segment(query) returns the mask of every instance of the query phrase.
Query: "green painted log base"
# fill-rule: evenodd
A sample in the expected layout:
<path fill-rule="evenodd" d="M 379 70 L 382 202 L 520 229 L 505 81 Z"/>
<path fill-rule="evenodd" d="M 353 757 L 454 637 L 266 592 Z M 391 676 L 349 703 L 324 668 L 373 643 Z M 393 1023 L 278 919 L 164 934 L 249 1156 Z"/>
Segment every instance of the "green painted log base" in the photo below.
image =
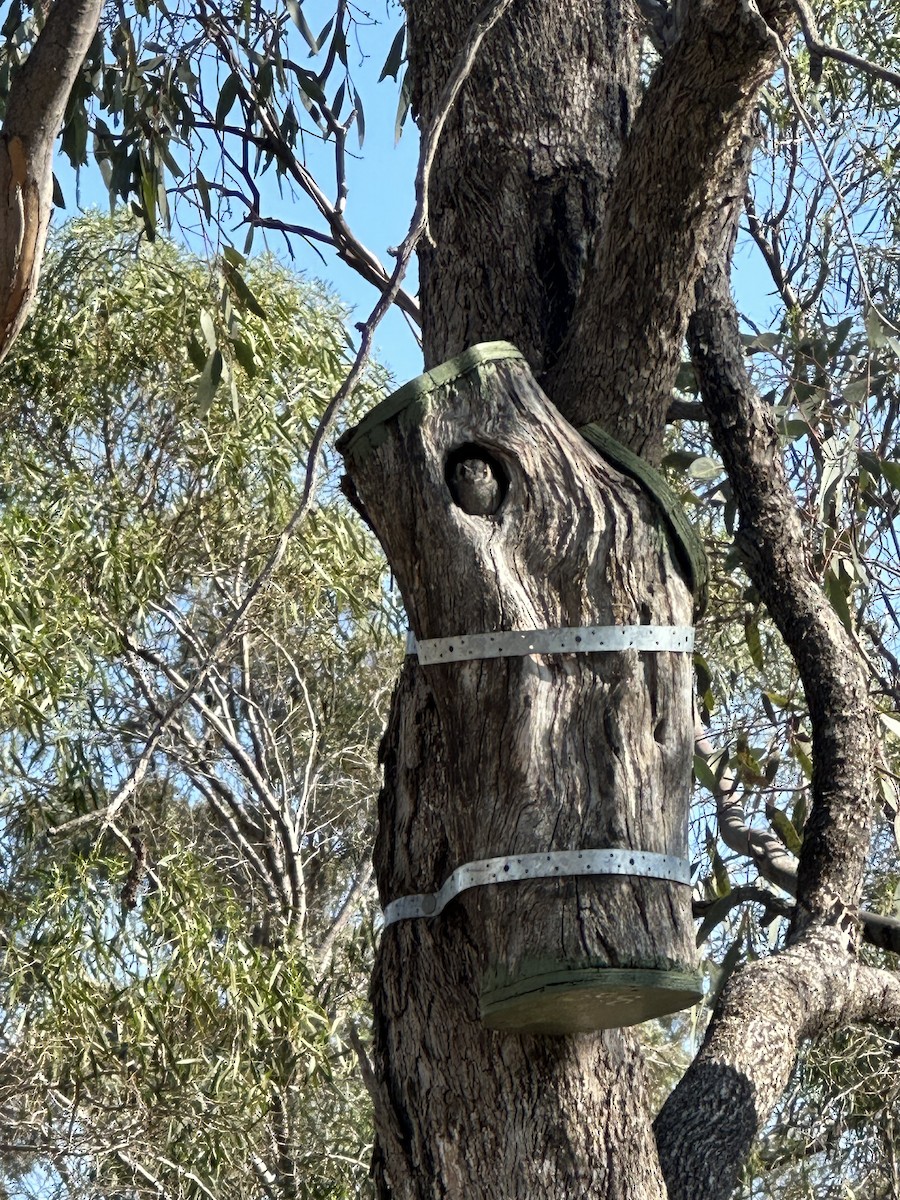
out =
<path fill-rule="evenodd" d="M 607 968 L 547 971 L 522 978 L 509 985 L 484 991 L 481 997 L 481 1015 L 484 1025 L 492 1029 L 509 1032 L 564 1035 L 633 1025 L 690 1007 L 702 998 L 701 975 L 687 971 Z"/>

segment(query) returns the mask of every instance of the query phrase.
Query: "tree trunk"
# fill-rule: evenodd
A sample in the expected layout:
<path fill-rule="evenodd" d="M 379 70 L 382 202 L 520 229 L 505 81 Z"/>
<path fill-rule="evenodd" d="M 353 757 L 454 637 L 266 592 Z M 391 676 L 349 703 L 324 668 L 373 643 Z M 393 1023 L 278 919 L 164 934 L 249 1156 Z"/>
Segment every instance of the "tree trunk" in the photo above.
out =
<path fill-rule="evenodd" d="M 568 966 L 671 971 L 682 976 L 680 1000 L 692 991 L 693 941 L 685 916 L 686 888 L 653 880 L 582 879 L 511 884 L 465 892 L 437 920 L 400 920 L 382 935 L 372 986 L 375 1066 L 378 1078 L 376 1176 L 382 1197 L 651 1199 L 665 1197 L 639 1052 L 627 1031 L 553 1037 L 495 1031 L 482 1024 L 483 996 L 502 972 L 517 985 L 526 957 Z M 543 849 L 614 846 L 684 855 L 691 739 L 689 663 L 682 654 L 630 653 L 421 666 L 411 658 L 403 671 L 385 740 L 376 864 L 382 901 L 438 889 L 457 866 L 477 858 Z M 594 623 L 690 624 L 692 601 L 657 512 L 641 488 L 609 466 L 561 419 L 576 411 L 604 421 L 635 398 L 598 390 L 593 408 L 577 388 L 554 390 L 555 412 L 532 383 L 518 390 L 507 377 L 489 391 L 464 380 L 430 425 L 421 412 L 347 465 L 399 581 L 416 637 Z M 568 7 L 525 0 L 514 5 L 484 44 L 471 79 L 447 124 L 430 184 L 430 229 L 419 256 L 425 358 L 429 367 L 482 341 L 509 338 L 540 377 L 554 367 L 576 311 L 637 97 L 638 23 L 630 9 L 580 0 Z M 426 125 L 476 5 L 417 0 L 408 7 L 414 106 Z M 461 512 L 448 491 L 449 455 L 473 445 L 483 449 L 508 486 L 498 511 Z M 678 355 L 650 368 L 656 396 L 674 376 Z M 637 424 L 659 445 L 664 409 Z M 628 326 L 629 354 L 639 345 Z"/>
<path fill-rule="evenodd" d="M 52 209 L 53 180 L 52 163 L 54 143 L 61 127 L 69 94 L 97 27 L 102 0 L 55 0 L 38 40 L 11 84 L 0 139 L 0 258 L 0 361 L 7 354 L 28 315 L 34 300 Z"/>
<path fill-rule="evenodd" d="M 518 0 L 483 45 L 469 82 L 445 126 L 430 184 L 430 235 L 419 250 L 425 365 L 432 366 L 480 342 L 504 338 L 518 346 L 538 376 L 554 363 L 574 312 L 595 231 L 602 225 L 606 197 L 636 101 L 640 34 L 633 9 L 621 0 L 573 0 L 565 5 L 539 0 Z M 424 126 L 432 119 L 453 59 L 483 0 L 417 0 L 407 6 L 414 110 Z"/>
<path fill-rule="evenodd" d="M 517 359 L 439 369 L 344 443 L 358 499 L 382 539 L 418 639 L 563 626 L 689 624 L 692 600 L 658 511 L 641 487 L 592 450 L 570 425 L 594 421 L 651 462 L 658 458 L 696 284 L 741 189 L 733 165 L 761 84 L 777 66 L 795 17 L 788 0 L 694 0 L 665 7 L 674 41 L 651 76 L 634 119 L 640 28 L 618 1 L 564 5 L 518 0 L 492 31 L 446 127 L 429 185 L 431 224 L 419 257 L 426 365 L 500 337 L 516 342 L 556 409 Z M 817 757 L 845 766 L 838 789 L 815 773 L 813 829 L 828 827 L 800 865 L 805 922 L 795 923 L 792 947 L 769 967 L 740 971 L 718 1007 L 703 1051 L 667 1105 L 654 1144 L 639 1056 L 627 1030 L 557 1037 L 487 1028 L 484 1021 L 540 1030 L 602 1024 L 614 970 L 680 974 L 682 999 L 690 992 L 693 952 L 683 887 L 656 879 L 590 877 L 487 885 L 462 893 L 438 917 L 398 920 L 383 931 L 373 982 L 378 1183 L 382 1197 L 566 1198 L 724 1197 L 777 1097 L 801 1038 L 829 1028 L 828 997 L 845 997 L 838 1019 L 900 1001 L 877 971 L 858 1007 L 846 989 L 863 979 L 853 958 L 853 918 L 866 822 L 844 856 L 835 844 L 846 827 L 851 782 L 868 796 L 871 782 L 856 753 L 844 763 L 840 708 L 860 694 L 849 667 L 813 704 Z M 383 903 L 438 890 L 459 866 L 478 859 L 610 847 L 684 856 L 691 738 L 688 664 L 683 654 L 628 651 L 614 654 L 538 655 L 404 667 L 384 745 L 376 866 Z M 472 0 L 408 0 L 413 104 L 427 125 L 476 7 Z M 779 583 L 772 591 L 775 620 L 787 631 L 809 618 L 828 646 L 840 646 L 827 612 Z M 754 477 L 736 490 L 746 537 L 772 538 L 759 516 L 782 481 Z M 742 419 L 725 430 L 737 460 L 753 428 Z M 707 405 L 715 399 L 719 345 L 703 388 Z M 629 1002 L 619 995 L 613 1019 L 626 1022 Z M 759 1036 L 773 1019 L 789 1036 Z M 786 1021 L 795 997 L 807 1011 Z"/>

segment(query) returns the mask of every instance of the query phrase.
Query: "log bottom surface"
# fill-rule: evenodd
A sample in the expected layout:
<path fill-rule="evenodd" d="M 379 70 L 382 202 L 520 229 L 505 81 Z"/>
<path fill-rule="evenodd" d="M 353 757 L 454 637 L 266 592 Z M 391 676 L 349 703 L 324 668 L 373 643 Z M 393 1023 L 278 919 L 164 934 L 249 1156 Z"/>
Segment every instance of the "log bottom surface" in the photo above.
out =
<path fill-rule="evenodd" d="M 509 1032 L 562 1035 L 629 1026 L 690 1007 L 702 999 L 702 978 L 698 972 L 604 968 L 585 969 L 581 964 L 567 968 L 545 964 L 532 969 L 524 963 L 518 978 L 504 985 L 483 989 L 480 1001 L 481 1020 L 488 1028 Z"/>

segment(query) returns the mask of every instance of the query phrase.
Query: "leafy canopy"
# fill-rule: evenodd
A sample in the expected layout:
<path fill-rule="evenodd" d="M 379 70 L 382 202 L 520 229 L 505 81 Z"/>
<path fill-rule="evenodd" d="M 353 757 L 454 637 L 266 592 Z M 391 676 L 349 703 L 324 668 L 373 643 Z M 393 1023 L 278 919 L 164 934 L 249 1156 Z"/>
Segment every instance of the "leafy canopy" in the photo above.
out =
<path fill-rule="evenodd" d="M 395 623 L 376 547 L 327 476 L 321 495 L 232 637 L 223 636 L 300 499 L 314 414 L 347 370 L 343 313 L 320 287 L 299 281 L 270 260 L 224 259 L 211 268 L 161 237 L 149 245 L 132 221 L 89 216 L 63 227 L 50 250 L 40 305 L 0 379 L 3 478 L 0 496 L 0 601 L 15 618 L 2 658 L 0 925 L 3 929 L 1 1094 L 18 1132 L 2 1159 L 9 1189 L 28 1188 L 40 1163 L 70 1195 L 247 1196 L 250 1178 L 308 1197 L 356 1196 L 364 1184 L 370 1117 L 347 1038 L 366 1035 L 361 1003 L 372 943 L 369 849 L 376 746 L 387 685 L 396 661 Z M 220 359 L 218 387 L 203 390 L 212 354 Z M 369 404 L 383 383 L 375 370 L 358 403 Z M 236 272 L 253 304 L 235 305 Z M 138 780 L 124 801 L 114 800 L 129 776 Z"/>

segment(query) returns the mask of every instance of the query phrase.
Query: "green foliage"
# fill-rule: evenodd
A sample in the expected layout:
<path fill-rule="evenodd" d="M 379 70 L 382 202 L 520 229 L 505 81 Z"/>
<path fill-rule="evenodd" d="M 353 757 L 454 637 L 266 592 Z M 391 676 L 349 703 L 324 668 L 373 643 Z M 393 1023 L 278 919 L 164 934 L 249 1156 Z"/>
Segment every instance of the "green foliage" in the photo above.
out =
<path fill-rule="evenodd" d="M 4 1060 L 0 1092 L 12 1110 L 22 1104 L 28 1070 L 43 1080 L 50 1103 L 40 1118 L 42 1139 L 65 1146 L 67 1155 L 88 1154 L 106 1188 L 136 1184 L 135 1160 L 177 1196 L 245 1196 L 254 1161 L 263 1165 L 270 1154 L 272 1108 L 283 1108 L 282 1121 L 305 1148 L 294 1156 L 299 1196 L 355 1195 L 368 1131 L 366 1111 L 350 1108 L 348 1092 L 359 1106 L 354 1059 L 317 997 L 305 958 L 295 949 L 276 956 L 247 942 L 243 906 L 214 879 L 211 869 L 186 849 L 168 856 L 161 885 L 132 916 L 123 914 L 114 886 L 123 864 L 95 854 L 49 870 L 44 885 L 23 911 L 7 942 L 2 984 L 6 1031 L 16 1030 Z M 321 1147 L 321 1112 L 329 1113 L 328 1146 Z"/>
<path fill-rule="evenodd" d="M 182 226 L 193 222 L 225 228 L 260 210 L 259 179 L 268 174 L 288 193 L 310 192 L 308 171 L 315 170 L 315 144 L 330 141 L 359 152 L 365 141 L 366 114 L 356 77 L 375 21 L 370 14 L 341 1 L 315 31 L 308 22 L 309 11 L 294 0 L 265 8 L 243 3 L 223 9 L 190 3 L 141 0 L 130 8 L 109 6 L 70 97 L 61 141 L 62 151 L 76 170 L 90 163 L 99 169 L 113 202 L 124 201 L 141 221 L 149 238 L 170 228 L 176 206 Z M 11 78 L 25 59 L 44 20 L 40 8 L 13 0 L 0 33 L 0 116 L 5 107 Z M 402 16 L 392 17 L 397 29 L 385 61 L 382 78 L 401 79 L 398 132 L 409 110 L 409 92 L 402 82 L 405 37 Z M 245 252 L 249 252 L 256 225 L 248 220 Z M 291 224 L 275 219 L 290 237 Z"/>
<path fill-rule="evenodd" d="M 90 1065 L 93 1054 L 116 1106 L 138 1097 L 132 1143 L 161 1147 L 171 1113 L 202 1112 L 206 1141 L 193 1159 L 185 1136 L 171 1166 L 152 1161 L 172 1195 L 203 1195 L 193 1163 L 222 1195 L 238 1194 L 223 1130 L 235 1121 L 237 1144 L 277 1173 L 317 1141 L 332 1146 L 346 1114 L 348 1176 L 337 1176 L 334 1155 L 322 1178 L 351 1193 L 365 1136 L 350 1119 L 360 1096 L 341 1081 L 347 1060 L 337 1028 L 355 1010 L 372 938 L 364 902 L 344 912 L 358 885 L 362 897 L 375 742 L 392 647 L 380 562 L 365 532 L 327 496 L 307 520 L 234 643 L 218 643 L 298 500 L 309 432 L 344 371 L 341 318 L 323 295 L 228 249 L 212 274 L 158 237 L 149 249 L 125 223 L 113 235 L 98 221 L 65 234 L 51 258 L 40 305 L 18 354 L 2 372 L 0 504 L 0 709 L 11 732 L 1 745 L 10 923 L 10 1046 L 24 1064 L 10 1094 L 42 1138 L 45 1107 L 61 1129 L 69 1109 L 24 1079 L 35 1062 L 47 1079 L 66 1068 L 85 1155 L 93 1161 L 112 1143 Z M 792 48 L 794 83 L 817 142 L 814 146 L 779 80 L 767 90 L 748 227 L 771 272 L 776 301 L 769 326 L 748 329 L 745 348 L 760 389 L 770 402 L 822 593 L 867 654 L 884 719 L 882 845 L 896 825 L 900 694 L 897 551 L 900 310 L 895 92 L 886 84 L 828 59 L 817 65 L 799 39 Z M 348 137 L 361 146 L 366 129 L 353 52 L 369 18 L 341 3 L 314 29 L 307 6 L 219 8 L 142 0 L 131 10 L 109 8 L 68 108 L 62 148 L 74 165 L 96 160 L 112 197 L 128 202 L 151 238 L 177 215 L 208 230 L 246 226 L 245 253 L 263 224 L 258 178 L 269 174 L 288 195 L 311 194 L 307 148 L 326 143 L 340 186 Z M 784 935 L 780 917 L 730 902 L 758 873 L 718 838 L 714 796 L 727 774 L 751 828 L 771 833 L 794 855 L 801 849 L 813 760 L 805 698 L 779 636 L 743 572 L 734 500 L 702 422 L 683 423 L 668 460 L 706 542 L 716 587 L 697 653 L 698 710 L 720 749 L 710 763 L 698 758 L 693 845 L 709 907 L 700 930 L 713 960 L 711 998 L 742 958 L 764 953 Z M 847 1038 L 807 1059 L 760 1161 L 771 1195 L 840 1195 L 840 1156 L 867 1144 L 891 1162 L 891 1124 L 854 1069 L 854 1054 L 883 1081 L 895 1048 Z M 231 1022 L 266 997 L 271 963 L 282 961 L 291 1012 L 279 1035 L 308 1049 L 316 1069 L 291 1078 L 288 1153 L 270 1153 L 281 1120 L 259 1077 L 243 1074 L 267 1036 Z M 843 0 L 818 13 L 823 38 L 896 68 L 900 62 L 896 10 Z M 153 756 L 151 772 L 102 838 L 84 826 L 44 847 L 35 835 L 104 807 L 145 749 L 162 712 L 182 704 Z M 210 1021 L 195 1064 L 179 1014 L 165 1041 L 151 1022 L 183 993 L 208 1015 L 236 996 L 220 1029 L 242 1065 L 213 1084 L 220 1044 Z M 41 15 L 13 2 L 1 31 L 0 102 L 32 43 Z M 132 825 L 149 844 L 160 887 L 123 920 L 114 903 L 139 861 L 122 827 Z M 114 989 L 127 1044 L 142 1047 L 133 1072 L 95 1036 Z M 52 963 L 58 937 L 62 992 L 27 990 L 42 962 Z M 870 902 L 892 900 L 895 881 L 876 854 L 867 887 Z M 381 76 L 402 80 L 405 38 L 398 29 Z M 147 1179 L 105 1163 L 110 1189 L 153 1187 Z M 144 956 L 161 968 L 161 992 L 145 993 Z M 844 1099 L 835 1137 L 815 1113 Z M 679 378 L 680 399 L 696 398 L 690 367 Z M 670 1085 L 668 1066 L 652 1059 L 658 1089 Z M 54 937 L 34 942 L 45 907 Z M 144 1076 L 167 1097 L 158 1112 Z M 185 700 L 192 680 L 209 666 L 202 688 Z M 397 131 L 410 105 L 402 83 Z M 868 1178 L 857 1157 L 853 1187 Z"/>
<path fill-rule="evenodd" d="M 261 562 L 298 499 L 298 448 L 307 443 L 319 408 L 340 382 L 346 341 L 336 307 L 313 288 L 299 286 L 270 262 L 253 267 L 269 317 L 234 309 L 230 270 L 212 273 L 167 242 L 149 248 L 126 222 L 110 225 L 97 217 L 77 222 L 58 238 L 48 258 L 38 311 L 19 351 L 2 372 L 2 481 L 3 602 L 10 616 L 8 642 L 0 649 L 5 667 L 0 703 L 23 704 L 23 678 L 38 679 L 40 696 L 79 682 L 83 664 L 65 654 L 70 630 L 93 634 L 100 650 L 115 616 L 141 616 L 162 596 L 189 589 L 198 577 L 197 543 L 205 541 L 218 563 L 240 558 L 251 514 L 255 533 L 246 566 L 251 571 Z M 340 587 L 352 557 L 365 549 L 364 539 L 329 507 L 313 517 L 312 554 L 337 600 L 353 606 L 358 589 Z M 221 393 L 212 405 L 190 356 L 202 338 L 219 348 L 222 359 Z M 324 584 L 305 590 L 306 605 L 322 604 Z M 246 514 L 242 523 L 233 520 L 236 506 Z"/>
<path fill-rule="evenodd" d="M 897 1108 L 898 1101 L 897 1044 L 896 1032 L 875 1028 L 849 1028 L 834 1037 L 803 1050 L 772 1126 L 749 1162 L 739 1198 L 778 1196 L 778 1200 L 843 1200 L 866 1197 L 889 1200 L 895 1196 L 898 1169 Z"/>
<path fill-rule="evenodd" d="M 51 1169 L 70 1196 L 246 1197 L 266 1188 L 310 1199 L 358 1196 L 365 1185 L 370 1118 L 348 1037 L 367 1037 L 362 1001 L 372 950 L 371 801 L 376 785 L 375 746 L 398 652 L 378 548 L 337 494 L 327 459 L 323 490 L 260 591 L 254 583 L 303 496 L 311 431 L 347 368 L 342 313 L 321 289 L 299 282 L 269 260 L 224 259 L 211 268 L 160 238 L 148 245 L 129 223 L 92 216 L 65 227 L 52 246 L 37 314 L 0 376 L 4 475 L 0 495 L 0 603 L 19 616 L 3 651 L 0 699 L 7 731 L 0 743 L 4 839 L 0 867 L 0 925 L 7 932 L 0 986 L 3 1027 L 0 1092 L 21 1136 L 4 1160 L 8 1188 L 26 1188 L 35 1171 Z M 206 383 L 211 354 L 220 354 L 218 387 Z M 374 372 L 358 402 L 369 403 L 382 378 Z M 229 635 L 248 596 L 253 603 Z"/>

